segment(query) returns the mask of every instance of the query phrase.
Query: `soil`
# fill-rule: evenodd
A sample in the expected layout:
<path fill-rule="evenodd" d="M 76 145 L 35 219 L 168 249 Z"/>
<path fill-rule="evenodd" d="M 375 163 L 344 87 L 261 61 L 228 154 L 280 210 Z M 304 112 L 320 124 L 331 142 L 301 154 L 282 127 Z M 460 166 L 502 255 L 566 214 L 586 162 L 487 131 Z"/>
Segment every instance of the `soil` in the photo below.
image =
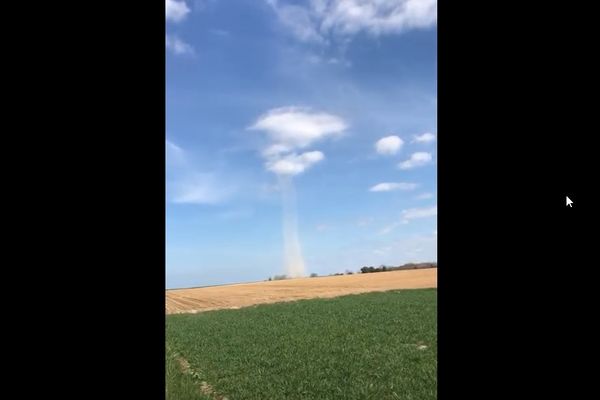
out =
<path fill-rule="evenodd" d="M 329 298 L 349 294 L 400 289 L 432 288 L 437 287 L 437 268 L 420 269 L 322 277 L 293 279 L 197 288 L 166 290 L 166 314 L 183 313 L 194 313 L 219 309 L 234 309 L 259 304 L 279 302 L 313 298 Z"/>

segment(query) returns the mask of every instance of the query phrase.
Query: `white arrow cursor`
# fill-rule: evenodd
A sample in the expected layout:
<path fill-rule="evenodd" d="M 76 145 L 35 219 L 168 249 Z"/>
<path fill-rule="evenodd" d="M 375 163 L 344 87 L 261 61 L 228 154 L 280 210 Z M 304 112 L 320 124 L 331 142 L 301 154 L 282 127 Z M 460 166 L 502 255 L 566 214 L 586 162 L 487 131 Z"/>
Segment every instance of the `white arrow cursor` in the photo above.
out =
<path fill-rule="evenodd" d="M 566 206 L 571 207 L 572 207 L 573 202 L 567 195 L 566 200 Z"/>

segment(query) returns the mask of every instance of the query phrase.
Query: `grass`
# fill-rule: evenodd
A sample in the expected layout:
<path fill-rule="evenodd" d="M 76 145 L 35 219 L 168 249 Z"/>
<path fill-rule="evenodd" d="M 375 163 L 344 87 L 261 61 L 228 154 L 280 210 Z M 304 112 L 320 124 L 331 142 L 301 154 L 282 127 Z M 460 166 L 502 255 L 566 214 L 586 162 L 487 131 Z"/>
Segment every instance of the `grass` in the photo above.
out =
<path fill-rule="evenodd" d="M 189 373 L 183 369 L 180 360 L 180 355 L 175 352 L 168 344 L 166 350 L 166 389 L 167 399 L 188 400 L 210 400 L 211 398 L 202 394 L 200 387 L 200 383 Z"/>
<path fill-rule="evenodd" d="M 436 399 L 437 354 L 436 315 L 437 293 L 436 289 L 418 289 L 352 295 L 329 299 L 319 299 L 263 305 L 235 310 L 214 311 L 191 315 L 167 315 L 167 345 L 171 353 L 175 351 L 187 360 L 195 374 L 195 378 L 189 375 L 179 376 L 167 366 L 168 400 L 205 399 L 199 390 L 192 390 L 203 381 L 208 382 L 215 391 L 209 398 L 217 399 L 226 396 L 228 400 L 297 399 Z"/>

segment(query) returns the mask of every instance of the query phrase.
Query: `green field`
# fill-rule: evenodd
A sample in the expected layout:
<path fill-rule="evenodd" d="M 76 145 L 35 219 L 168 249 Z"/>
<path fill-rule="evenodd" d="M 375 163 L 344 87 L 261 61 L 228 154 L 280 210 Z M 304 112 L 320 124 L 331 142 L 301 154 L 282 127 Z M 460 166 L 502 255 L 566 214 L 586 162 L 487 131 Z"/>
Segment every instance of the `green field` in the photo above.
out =
<path fill-rule="evenodd" d="M 437 367 L 437 289 L 418 289 L 352 295 L 329 299 L 317 299 L 257 306 L 235 310 L 214 311 L 191 315 L 168 315 L 166 324 L 167 346 L 167 398 L 171 400 L 198 399 L 254 399 L 259 400 L 278 399 L 436 399 Z M 182 362 L 188 367 L 182 372 Z"/>

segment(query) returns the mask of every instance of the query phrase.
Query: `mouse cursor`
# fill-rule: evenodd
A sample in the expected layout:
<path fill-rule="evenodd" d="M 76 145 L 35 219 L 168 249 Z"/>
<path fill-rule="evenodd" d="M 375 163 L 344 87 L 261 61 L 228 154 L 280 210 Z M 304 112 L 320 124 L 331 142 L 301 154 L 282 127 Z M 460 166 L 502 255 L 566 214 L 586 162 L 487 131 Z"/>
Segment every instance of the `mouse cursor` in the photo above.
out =
<path fill-rule="evenodd" d="M 566 206 L 571 207 L 572 207 L 573 202 L 567 195 L 566 200 Z"/>

